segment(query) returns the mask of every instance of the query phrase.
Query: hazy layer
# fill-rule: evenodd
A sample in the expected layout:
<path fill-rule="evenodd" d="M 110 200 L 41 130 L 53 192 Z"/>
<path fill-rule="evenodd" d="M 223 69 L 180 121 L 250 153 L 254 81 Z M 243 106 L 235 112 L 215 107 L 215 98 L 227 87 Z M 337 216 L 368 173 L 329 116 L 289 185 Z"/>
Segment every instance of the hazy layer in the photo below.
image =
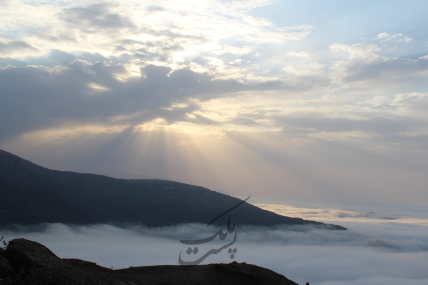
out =
<path fill-rule="evenodd" d="M 307 208 L 282 205 L 265 204 L 261 206 L 280 213 L 335 223 L 349 227 L 349 231 L 329 231 L 313 229 L 305 227 L 293 227 L 272 229 L 236 226 L 237 242 L 230 247 L 238 249 L 233 260 L 255 264 L 272 269 L 301 284 L 308 281 L 312 284 L 428 284 L 428 274 L 426 263 L 428 256 L 428 220 L 419 218 L 427 213 L 418 208 L 412 213 L 411 208 L 407 208 L 406 217 L 400 212 L 393 213 L 373 212 L 369 213 L 355 209 L 346 211 L 332 208 Z M 193 224 L 153 229 L 142 227 L 119 228 L 107 225 L 101 225 L 72 227 L 60 224 L 48 224 L 42 232 L 27 232 L 24 227 L 20 232 L 1 232 L 8 239 L 23 237 L 37 241 L 47 246 L 59 256 L 66 258 L 78 258 L 93 261 L 103 266 L 118 268 L 158 264 L 178 264 L 178 256 L 182 251 L 182 259 L 189 261 L 197 259 L 210 249 L 219 248 L 233 240 L 234 233 L 228 235 L 222 242 L 217 238 L 212 242 L 202 245 L 197 245 L 199 253 L 188 255 L 184 252 L 190 247 L 179 243 L 180 239 L 200 239 L 213 235 L 219 228 Z M 209 256 L 203 263 L 220 262 L 224 263 L 232 261 L 227 248 L 216 255 Z M 384 218 L 396 218 L 392 220 Z"/>

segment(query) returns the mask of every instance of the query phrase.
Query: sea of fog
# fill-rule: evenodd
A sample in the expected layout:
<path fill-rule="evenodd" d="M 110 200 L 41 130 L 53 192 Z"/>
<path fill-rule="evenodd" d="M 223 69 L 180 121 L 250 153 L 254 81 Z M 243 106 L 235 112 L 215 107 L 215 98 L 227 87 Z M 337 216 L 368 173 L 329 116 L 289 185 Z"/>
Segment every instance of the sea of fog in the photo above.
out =
<path fill-rule="evenodd" d="M 118 268 L 162 264 L 178 264 L 179 254 L 184 262 L 192 262 L 211 250 L 220 248 L 233 242 L 236 233 L 236 241 L 219 253 L 208 256 L 201 264 L 212 263 L 226 263 L 234 260 L 254 264 L 271 269 L 300 284 L 323 285 L 347 284 L 364 285 L 380 284 L 397 285 L 428 285 L 428 205 L 420 205 L 309 200 L 252 197 L 250 202 L 258 206 L 284 215 L 336 224 L 348 227 L 349 231 L 337 231 L 323 230 L 300 226 L 271 229 L 255 227 L 245 227 L 237 225 L 234 232 L 229 234 L 221 241 L 218 236 L 208 243 L 197 245 L 186 245 L 179 242 L 184 239 L 192 240 L 201 239 L 214 235 L 220 228 L 198 224 L 193 224 L 153 229 L 138 226 L 123 228 L 106 225 L 80 226 L 68 226 L 61 224 L 47 224 L 43 230 L 34 231 L 24 227 L 13 232 L 9 231 L 0 232 L 7 240 L 22 237 L 42 243 L 60 257 L 69 258 L 77 258 L 92 261 L 109 268 Z M 190 248 L 198 247 L 198 252 L 185 252 Z M 236 253 L 228 252 L 229 248 L 236 249 Z"/>

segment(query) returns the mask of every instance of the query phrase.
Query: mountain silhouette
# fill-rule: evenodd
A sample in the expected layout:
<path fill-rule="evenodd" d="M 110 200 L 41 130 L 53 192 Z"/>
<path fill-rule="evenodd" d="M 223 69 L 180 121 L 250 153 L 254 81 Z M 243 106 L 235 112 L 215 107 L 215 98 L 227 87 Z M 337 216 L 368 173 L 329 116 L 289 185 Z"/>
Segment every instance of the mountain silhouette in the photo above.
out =
<path fill-rule="evenodd" d="M 150 227 L 156 227 L 174 225 L 186 223 L 208 223 L 217 216 L 238 204 L 241 200 L 203 187 L 159 179 L 119 179 L 100 175 L 51 170 L 37 165 L 10 153 L 0 150 L 0 226 L 9 226 L 14 224 L 31 225 L 42 223 L 89 224 L 104 223 L 118 225 L 140 224 Z M 328 229 L 347 230 L 343 227 L 279 215 L 244 202 L 231 212 L 233 224 L 242 225 L 270 226 L 279 225 L 312 225 Z M 227 215 L 217 220 L 212 224 L 224 225 Z"/>

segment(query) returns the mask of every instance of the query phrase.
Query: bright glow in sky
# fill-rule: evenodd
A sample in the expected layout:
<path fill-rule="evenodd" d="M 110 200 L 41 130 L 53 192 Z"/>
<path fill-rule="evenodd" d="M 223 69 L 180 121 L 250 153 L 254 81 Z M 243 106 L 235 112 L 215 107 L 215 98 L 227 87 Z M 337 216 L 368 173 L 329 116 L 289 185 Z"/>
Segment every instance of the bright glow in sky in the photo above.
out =
<path fill-rule="evenodd" d="M 386 200 L 428 204 L 428 146 L 428 22 L 425 12 L 428 7 L 427 1 L 279 1 L 257 0 L 235 1 L 35 1 L 1 0 L 0 8 L 0 148 L 49 168 L 103 174 L 126 178 L 157 177 L 195 184 L 229 193 L 273 196 L 378 201 Z"/>

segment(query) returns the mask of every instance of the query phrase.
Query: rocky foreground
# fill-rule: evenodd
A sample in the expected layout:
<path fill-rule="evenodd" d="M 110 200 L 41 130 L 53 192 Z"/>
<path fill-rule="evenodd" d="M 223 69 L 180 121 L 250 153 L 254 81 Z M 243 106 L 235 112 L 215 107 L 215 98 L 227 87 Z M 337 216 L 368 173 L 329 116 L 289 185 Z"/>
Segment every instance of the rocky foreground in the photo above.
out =
<path fill-rule="evenodd" d="M 61 259 L 46 247 L 39 243 L 21 238 L 10 241 L 6 249 L 0 249 L 0 285 L 22 285 L 44 284 L 55 285 L 94 284 L 117 285 L 148 285 L 156 284 L 169 285 L 184 284 L 188 285 L 205 284 L 209 285 L 220 284 L 249 285 L 247 284 L 294 285 L 298 284 L 271 270 L 254 265 L 234 262 L 227 264 L 216 264 L 189 266 L 169 265 L 133 267 L 122 269 L 114 270 L 99 266 L 95 263 L 76 259 Z"/>

